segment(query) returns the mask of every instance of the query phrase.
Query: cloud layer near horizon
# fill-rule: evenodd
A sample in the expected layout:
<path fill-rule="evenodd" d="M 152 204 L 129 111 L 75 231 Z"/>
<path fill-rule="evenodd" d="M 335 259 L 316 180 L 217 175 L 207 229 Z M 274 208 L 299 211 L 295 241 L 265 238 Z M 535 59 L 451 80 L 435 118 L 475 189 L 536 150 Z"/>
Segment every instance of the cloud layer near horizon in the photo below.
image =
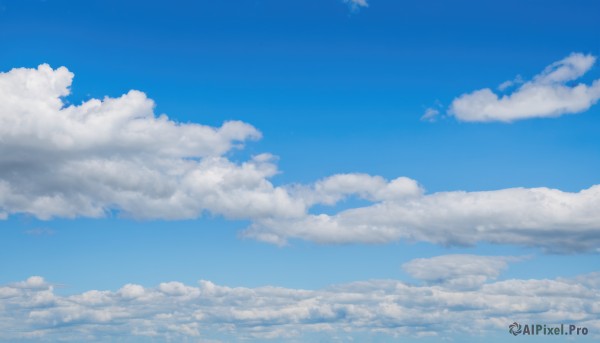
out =
<path fill-rule="evenodd" d="M 595 80 L 589 85 L 582 83 L 571 85 L 570 83 L 578 79 L 590 70 L 596 61 L 595 56 L 578 53 L 573 53 L 567 57 L 548 66 L 531 80 L 523 83 L 512 92 L 507 94 L 496 94 L 490 88 L 486 88 L 462 95 L 453 100 L 448 112 L 459 120 L 471 122 L 488 122 L 492 121 L 511 122 L 528 118 L 555 117 L 566 114 L 580 113 L 588 109 L 600 100 L 600 80 Z M 500 87 L 501 91 L 514 85 L 513 81 L 506 81 Z"/>
<path fill-rule="evenodd" d="M 482 258 L 484 263 L 475 262 L 451 275 L 441 275 L 439 284 L 429 284 L 431 277 L 412 271 L 413 277 L 423 279 L 427 284 L 411 284 L 393 280 L 374 280 L 337 285 L 318 290 L 307 290 L 272 287 L 249 288 L 220 286 L 208 281 L 199 281 L 198 285 L 192 286 L 176 282 L 164 282 L 153 288 L 129 283 L 116 291 L 93 290 L 67 296 L 56 295 L 53 285 L 38 276 L 0 287 L 0 340 L 33 339 L 37 341 L 68 341 L 111 340 L 122 336 L 163 341 L 180 341 L 190 338 L 198 339 L 218 337 L 226 342 L 228 338 L 267 340 L 301 339 L 304 335 L 323 334 L 330 338 L 339 337 L 342 342 L 357 333 L 415 337 L 434 336 L 441 339 L 457 335 L 461 336 L 505 334 L 507 326 L 514 321 L 554 324 L 566 322 L 588 327 L 593 336 L 600 327 L 600 273 L 592 273 L 569 279 L 509 280 L 471 284 L 470 289 L 456 288 L 453 279 L 497 275 L 497 267 L 503 268 L 508 257 L 461 255 L 450 255 L 412 261 L 404 265 L 407 269 L 423 264 L 439 269 L 460 259 L 476 260 Z"/>
<path fill-rule="evenodd" d="M 382 177 L 356 173 L 331 175 L 308 185 L 274 185 L 270 180 L 278 171 L 272 155 L 261 154 L 239 163 L 231 161 L 225 154 L 262 135 L 250 124 L 237 121 L 226 122 L 220 127 L 178 123 L 154 112 L 154 104 L 143 92 L 131 91 L 118 98 L 91 99 L 79 105 L 66 105 L 63 98 L 69 95 L 73 74 L 63 67 L 55 69 L 43 64 L 36 69 L 19 68 L 0 75 L 0 219 L 19 212 L 45 219 L 60 217 L 103 217 L 115 211 L 120 215 L 144 219 L 183 219 L 198 218 L 206 212 L 228 218 L 249 220 L 253 223 L 242 235 L 276 244 L 285 244 L 290 239 L 303 239 L 321 243 L 384 243 L 399 240 L 422 241 L 445 245 L 468 245 L 485 242 L 539 247 L 551 252 L 568 252 L 600 251 L 600 185 L 574 193 L 545 188 L 518 188 L 481 192 L 445 192 L 426 194 L 417 181 L 404 177 L 388 180 Z M 346 209 L 333 214 L 312 213 L 315 205 L 334 205 L 350 197 L 360 198 L 371 204 L 362 207 Z M 548 72 L 544 78 L 548 80 L 563 80 L 567 77 L 557 72 Z"/>

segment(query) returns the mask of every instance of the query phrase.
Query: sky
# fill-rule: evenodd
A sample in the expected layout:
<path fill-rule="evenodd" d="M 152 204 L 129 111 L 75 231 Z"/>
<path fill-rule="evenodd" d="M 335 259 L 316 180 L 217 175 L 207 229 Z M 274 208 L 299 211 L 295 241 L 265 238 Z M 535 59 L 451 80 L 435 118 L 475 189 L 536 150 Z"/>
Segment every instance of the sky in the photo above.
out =
<path fill-rule="evenodd" d="M 594 342 L 600 338 L 600 123 L 600 3 L 590 0 L 501 1 L 383 0 L 80 1 L 0 0 L 0 342 L 240 342 L 440 342 L 506 342 L 511 323 L 584 326 L 589 334 L 552 337 L 556 341 Z M 545 336 L 527 336 L 528 341 L 545 341 Z"/>

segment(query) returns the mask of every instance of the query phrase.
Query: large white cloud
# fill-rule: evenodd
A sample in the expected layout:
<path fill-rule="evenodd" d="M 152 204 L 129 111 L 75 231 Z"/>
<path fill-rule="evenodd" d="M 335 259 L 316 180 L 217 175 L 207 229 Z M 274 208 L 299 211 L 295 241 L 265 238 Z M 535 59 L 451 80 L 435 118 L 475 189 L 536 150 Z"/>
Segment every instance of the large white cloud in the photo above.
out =
<path fill-rule="evenodd" d="M 194 124 L 182 124 L 171 121 L 164 115 L 156 116 L 153 111 L 154 103 L 139 91 L 132 91 L 118 98 L 93 99 L 76 106 L 66 106 L 62 98 L 68 95 L 73 76 L 64 66 L 55 70 L 46 65 L 42 65 L 35 69 L 16 69 L 0 74 L 0 216 L 15 213 L 29 213 L 41 218 L 87 216 L 98 217 L 113 209 L 121 210 L 126 215 L 143 218 L 196 218 L 206 210 L 231 217 L 259 217 L 263 215 L 297 215 L 303 213 L 304 207 L 290 198 L 284 190 L 275 187 L 265 179 L 278 172 L 268 154 L 256 156 L 251 160 L 238 165 L 221 156 L 248 139 L 259 139 L 260 133 L 251 125 L 236 121 L 227 122 L 218 128 Z"/>
<path fill-rule="evenodd" d="M 44 64 L 36 69 L 16 69 L 0 74 L 0 218 L 17 213 L 25 213 L 44 219 L 56 217 L 101 217 L 115 211 L 121 215 L 147 219 L 176 219 L 197 218 L 205 213 L 252 221 L 251 226 L 243 235 L 278 244 L 297 238 L 322 243 L 383 243 L 399 240 L 423 241 L 446 245 L 467 245 L 482 242 L 536 246 L 555 252 L 599 251 L 600 242 L 600 185 L 576 193 L 544 188 L 518 188 L 484 192 L 446 192 L 427 194 L 416 181 L 405 177 L 387 180 L 382 177 L 356 173 L 331 175 L 311 184 L 274 185 L 269 179 L 279 172 L 271 154 L 261 154 L 239 163 L 230 161 L 225 154 L 250 139 L 259 139 L 260 133 L 249 124 L 233 121 L 216 128 L 191 123 L 181 124 L 153 112 L 154 103 L 139 91 L 132 91 L 118 98 L 92 99 L 78 105 L 66 105 L 63 97 L 68 95 L 73 76 L 66 68 L 53 69 Z M 360 198 L 371 204 L 328 214 L 316 214 L 315 205 L 334 205 L 350 197 Z M 543 83 L 575 77 L 585 70 L 584 66 L 572 70 L 556 68 L 538 77 Z"/>
<path fill-rule="evenodd" d="M 52 285 L 38 277 L 0 287 L 0 341 L 12 342 L 30 337 L 38 341 L 135 341 L 137 336 L 142 341 L 184 341 L 188 338 L 203 339 L 219 338 L 229 342 L 248 339 L 284 341 L 288 339 L 296 341 L 307 335 L 320 333 L 331 339 L 336 336 L 347 342 L 355 334 L 380 334 L 405 337 L 436 336 L 440 339 L 456 337 L 507 335 L 507 326 L 514 321 L 525 323 L 573 323 L 587 327 L 596 338 L 600 325 L 600 273 L 592 273 L 569 279 L 518 280 L 514 279 L 476 284 L 468 290 L 460 290 L 450 284 L 416 285 L 393 280 L 373 280 L 333 286 L 318 290 L 307 290 L 272 287 L 249 288 L 220 286 L 208 281 L 201 281 L 194 287 L 177 282 L 164 282 L 153 289 L 129 283 L 116 291 L 91 290 L 83 293 L 66 296 L 57 295 Z M 456 257 L 443 257 L 426 261 L 428 267 L 442 268 L 447 261 Z M 481 266 L 466 271 L 464 277 L 471 275 L 475 269 L 486 275 L 494 274 Z M 413 261 L 406 265 L 419 265 L 424 261 Z"/>
<path fill-rule="evenodd" d="M 589 85 L 582 83 L 570 84 L 590 70 L 596 61 L 596 57 L 579 53 L 574 53 L 569 56 L 548 66 L 545 70 L 530 81 L 523 83 L 512 93 L 501 95 L 494 93 L 490 88 L 486 88 L 462 95 L 454 99 L 448 111 L 461 121 L 482 122 L 496 121 L 509 122 L 523 119 L 539 117 L 555 117 L 560 115 L 577 113 L 587 110 L 600 99 L 600 80 L 595 80 Z M 503 90 L 514 83 L 510 82 L 501 84 Z"/>

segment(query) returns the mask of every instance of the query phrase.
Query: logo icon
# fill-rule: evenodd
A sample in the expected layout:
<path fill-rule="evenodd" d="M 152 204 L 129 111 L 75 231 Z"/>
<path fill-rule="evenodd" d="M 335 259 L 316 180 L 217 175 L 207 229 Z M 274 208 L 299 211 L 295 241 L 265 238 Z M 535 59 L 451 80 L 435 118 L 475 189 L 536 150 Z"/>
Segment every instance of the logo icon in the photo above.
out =
<path fill-rule="evenodd" d="M 515 336 L 519 335 L 522 331 L 522 328 L 520 324 L 516 322 L 513 322 L 513 323 L 509 325 L 509 332 Z"/>

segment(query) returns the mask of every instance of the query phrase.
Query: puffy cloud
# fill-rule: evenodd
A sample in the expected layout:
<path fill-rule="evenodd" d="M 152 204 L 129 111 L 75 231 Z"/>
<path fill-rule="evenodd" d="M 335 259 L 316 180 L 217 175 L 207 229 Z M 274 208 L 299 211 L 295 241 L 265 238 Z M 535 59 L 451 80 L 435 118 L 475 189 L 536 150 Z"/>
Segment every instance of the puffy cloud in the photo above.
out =
<path fill-rule="evenodd" d="M 251 125 L 236 121 L 227 122 L 217 128 L 194 124 L 182 124 L 170 120 L 164 115 L 156 116 L 153 111 L 154 103 L 139 91 L 132 91 L 118 98 L 91 99 L 77 106 L 64 104 L 63 97 L 68 95 L 73 76 L 65 67 L 54 69 L 45 64 L 35 69 L 16 69 L 0 74 L 0 206 L 0 214 L 29 213 L 40 218 L 85 216 L 100 217 L 108 211 L 116 209 L 127 215 L 140 218 L 164 218 L 177 219 L 198 217 L 205 210 L 231 217 L 250 217 L 274 214 L 284 216 L 303 212 L 304 206 L 290 198 L 284 190 L 273 186 L 267 179 L 278 171 L 268 154 L 257 156 L 239 165 L 221 156 L 248 139 L 259 139 L 260 133 Z"/>
<path fill-rule="evenodd" d="M 244 233 L 248 236 L 283 245 L 290 237 L 325 243 L 383 243 L 397 240 L 422 241 L 445 245 L 471 245 L 482 242 L 540 247 L 550 252 L 567 253 L 590 251 L 600 251 L 600 203 L 600 186 L 593 187 L 574 193 L 545 188 L 518 188 L 479 192 L 458 191 L 416 195 L 410 197 L 381 201 L 368 206 L 344 210 L 332 215 L 324 214 L 308 215 L 299 219 L 259 219 Z"/>
<path fill-rule="evenodd" d="M 121 297 L 122 297 L 126 299 L 135 299 L 143 297 L 145 295 L 145 291 L 143 287 L 139 285 L 133 284 L 128 284 L 124 286 L 117 292 Z"/>
<path fill-rule="evenodd" d="M 460 290 L 448 284 L 415 285 L 393 280 L 375 280 L 343 284 L 317 290 L 305 290 L 273 287 L 245 288 L 233 288 L 202 281 L 194 287 L 175 282 L 164 283 L 155 288 L 127 285 L 117 292 L 92 290 L 84 293 L 65 296 L 56 295 L 49 284 L 42 288 L 26 288 L 9 285 L 0 288 L 0 341 L 11 341 L 35 337 L 37 341 L 79 341 L 99 339 L 106 341 L 135 339 L 139 336 L 158 341 L 180 341 L 193 337 L 211 339 L 222 338 L 226 341 L 248 339 L 283 341 L 321 333 L 328 337 L 339 335 L 350 337 L 355 334 L 381 334 L 393 336 L 418 337 L 430 335 L 442 338 L 477 335 L 506 335 L 506 327 L 514 321 L 552 324 L 566 322 L 588 327 L 592 333 L 600 329 L 600 323 L 597 319 L 600 309 L 594 305 L 600 302 L 600 273 L 591 273 L 570 279 L 512 280 L 490 282 L 474 285 L 470 290 Z M 430 267 L 443 267 L 446 262 L 460 257 L 442 257 L 436 259 L 412 261 L 406 264 L 414 266 L 425 263 Z M 475 270 L 489 276 L 493 274 L 485 269 L 492 266 L 491 262 L 486 267 L 478 266 L 464 270 L 467 276 Z M 123 297 L 124 290 L 135 293 L 136 297 Z M 43 302 L 31 302 L 36 298 L 52 300 Z M 489 261 L 498 261 L 494 256 Z"/>
<path fill-rule="evenodd" d="M 565 114 L 579 113 L 588 109 L 600 99 L 600 80 L 595 80 L 589 85 L 581 83 L 572 86 L 570 82 L 575 81 L 591 69 L 596 60 L 596 56 L 574 53 L 569 56 L 548 66 L 545 70 L 529 81 L 525 82 L 512 93 L 500 96 L 487 87 L 470 93 L 464 94 L 453 100 L 448 112 L 461 121 L 475 121 L 484 122 L 495 121 L 510 122 L 523 119 L 539 117 L 555 117 Z M 518 77 L 516 81 L 504 82 L 500 87 L 501 91 L 523 80 Z"/>
<path fill-rule="evenodd" d="M 64 67 L 54 69 L 44 64 L 35 69 L 19 68 L 0 74 L 0 88 L 2 96 L 0 103 L 0 133 L 3 138 L 2 151 L 16 160 L 24 163 L 47 152 L 53 155 L 57 152 L 79 155 L 108 155 L 115 150 L 125 156 L 146 153 L 163 157 L 180 158 L 192 158 L 221 155 L 231 149 L 236 142 L 259 138 L 261 134 L 250 125 L 236 121 L 228 122 L 218 129 L 196 124 L 182 124 L 171 121 L 164 115 L 156 117 L 153 111 L 154 103 L 141 92 L 132 91 L 118 98 L 92 99 L 78 106 L 66 106 L 61 98 L 70 94 L 69 88 L 74 75 Z M 17 148 L 27 149 L 36 156 L 21 156 L 19 151 L 10 151 Z"/>
<path fill-rule="evenodd" d="M 19 282 L 13 285 L 12 286 L 12 287 L 19 288 L 36 289 L 45 288 L 49 286 L 42 277 L 38 276 L 32 276 L 27 279 L 27 280 Z"/>

